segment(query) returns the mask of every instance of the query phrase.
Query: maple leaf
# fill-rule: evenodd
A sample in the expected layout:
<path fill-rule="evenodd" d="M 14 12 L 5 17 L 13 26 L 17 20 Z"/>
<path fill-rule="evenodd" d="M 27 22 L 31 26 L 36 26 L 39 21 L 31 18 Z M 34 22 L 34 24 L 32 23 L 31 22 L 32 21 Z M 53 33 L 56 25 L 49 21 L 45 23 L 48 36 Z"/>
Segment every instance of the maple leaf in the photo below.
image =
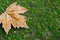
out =
<path fill-rule="evenodd" d="M 25 28 L 29 28 L 26 23 L 26 18 L 25 20 L 26 16 L 18 15 L 27 11 L 29 11 L 27 9 L 21 6 L 17 5 L 17 3 L 15 2 L 13 3 L 7 8 L 5 12 L 0 15 L 0 23 L 2 23 L 2 27 L 3 27 L 7 35 L 8 33 L 8 32 L 11 28 L 11 24 L 12 24 L 14 28 L 20 28 L 18 27 Z"/>

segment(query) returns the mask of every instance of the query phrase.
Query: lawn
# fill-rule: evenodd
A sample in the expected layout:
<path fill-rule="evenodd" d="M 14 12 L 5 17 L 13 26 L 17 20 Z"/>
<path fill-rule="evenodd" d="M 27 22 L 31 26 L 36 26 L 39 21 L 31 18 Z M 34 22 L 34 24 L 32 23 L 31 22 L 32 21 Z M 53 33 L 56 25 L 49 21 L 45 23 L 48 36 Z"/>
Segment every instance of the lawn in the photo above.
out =
<path fill-rule="evenodd" d="M 9 35 L 7 35 L 2 27 L 1 23 L 0 26 L 0 40 L 60 40 L 60 0 L 0 0 L 0 14 L 4 12 L 6 9 L 11 3 L 16 2 L 20 5 L 27 8 L 29 10 L 24 14 L 22 15 L 24 15 L 28 18 L 26 18 L 27 20 L 26 21 L 29 27 L 29 29 L 20 28 L 18 29 L 16 28 L 15 30 L 12 26 L 11 28 L 8 34 Z"/>

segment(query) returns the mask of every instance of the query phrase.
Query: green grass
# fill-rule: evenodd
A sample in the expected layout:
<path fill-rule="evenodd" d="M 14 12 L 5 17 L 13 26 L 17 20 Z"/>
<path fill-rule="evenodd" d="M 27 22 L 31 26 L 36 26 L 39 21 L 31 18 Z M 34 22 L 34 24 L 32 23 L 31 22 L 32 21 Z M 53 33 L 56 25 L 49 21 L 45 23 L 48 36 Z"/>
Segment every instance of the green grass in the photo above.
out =
<path fill-rule="evenodd" d="M 20 3 L 20 5 L 25 7 L 29 9 L 29 11 L 22 15 L 28 16 L 27 17 L 27 21 L 26 21 L 28 25 L 30 28 L 29 29 L 25 29 L 19 28 L 21 29 L 14 29 L 13 26 L 10 30 L 8 35 L 7 35 L 2 27 L 2 25 L 0 25 L 0 40 L 60 40 L 60 0 L 0 0 L 0 14 L 4 12 L 9 5 L 14 2 L 18 2 L 19 5 Z M 4 10 L 3 11 L 3 9 L 4 9 Z M 14 33 L 15 32 L 17 33 Z"/>

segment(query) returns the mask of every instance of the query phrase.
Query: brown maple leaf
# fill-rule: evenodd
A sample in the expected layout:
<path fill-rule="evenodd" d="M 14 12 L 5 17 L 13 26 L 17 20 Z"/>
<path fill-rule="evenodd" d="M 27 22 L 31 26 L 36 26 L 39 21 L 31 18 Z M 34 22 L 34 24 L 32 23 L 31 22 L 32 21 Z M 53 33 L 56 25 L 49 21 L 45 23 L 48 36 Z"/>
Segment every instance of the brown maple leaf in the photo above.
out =
<path fill-rule="evenodd" d="M 14 28 L 19 28 L 20 27 L 25 28 L 29 28 L 26 23 L 26 19 L 25 18 L 27 17 L 20 15 L 18 15 L 27 11 L 27 9 L 21 6 L 17 5 L 17 3 L 15 2 L 13 3 L 7 8 L 5 12 L 0 15 L 0 23 L 2 23 L 2 27 L 3 27 L 7 35 L 8 33 L 8 32 L 11 28 L 11 24 L 12 24 Z"/>

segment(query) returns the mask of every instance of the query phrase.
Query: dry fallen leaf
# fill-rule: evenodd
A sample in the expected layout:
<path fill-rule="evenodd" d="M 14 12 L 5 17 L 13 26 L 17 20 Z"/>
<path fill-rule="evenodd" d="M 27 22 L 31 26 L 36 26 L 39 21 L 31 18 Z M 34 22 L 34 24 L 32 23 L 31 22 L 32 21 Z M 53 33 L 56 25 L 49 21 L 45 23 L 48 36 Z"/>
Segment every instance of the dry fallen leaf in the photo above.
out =
<path fill-rule="evenodd" d="M 13 3 L 7 8 L 5 12 L 0 15 L 0 23 L 2 23 L 2 27 L 3 27 L 7 35 L 8 33 L 8 32 L 11 28 L 11 24 L 12 24 L 14 28 L 19 28 L 20 27 L 25 28 L 29 28 L 26 23 L 26 19 L 25 18 L 27 17 L 20 15 L 18 15 L 27 11 L 27 9 L 21 6 L 17 5 L 17 3 L 15 2 Z"/>

